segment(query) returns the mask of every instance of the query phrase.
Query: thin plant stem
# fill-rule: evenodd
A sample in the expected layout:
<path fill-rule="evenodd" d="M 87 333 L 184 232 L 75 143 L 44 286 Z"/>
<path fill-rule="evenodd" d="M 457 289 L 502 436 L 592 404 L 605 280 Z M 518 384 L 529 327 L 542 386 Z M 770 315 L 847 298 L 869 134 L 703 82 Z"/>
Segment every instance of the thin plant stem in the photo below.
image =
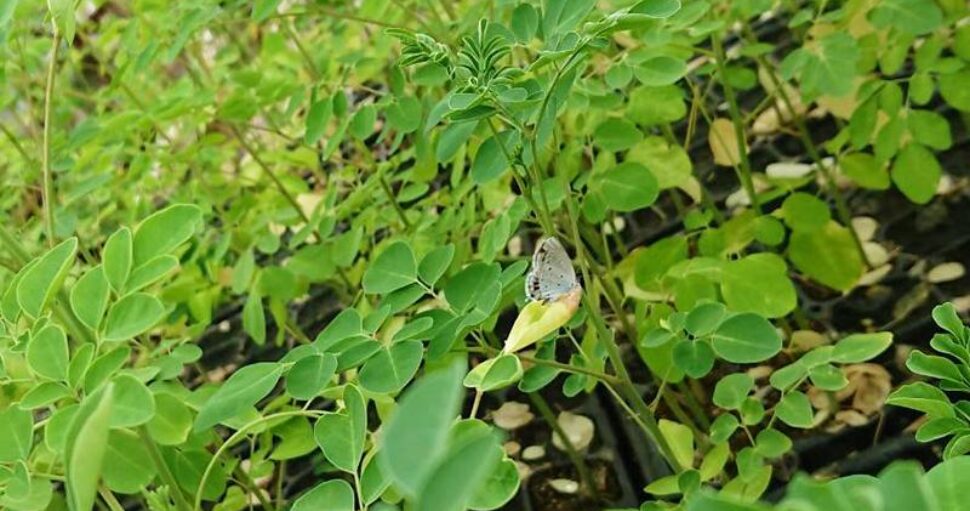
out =
<path fill-rule="evenodd" d="M 659 430 L 659 426 L 653 412 L 649 409 L 633 383 L 623 362 L 620 350 L 596 306 L 599 300 L 589 295 L 594 293 L 595 288 L 590 277 L 590 266 L 579 231 L 578 224 L 579 219 L 574 210 L 572 198 L 567 195 L 565 201 L 570 220 L 574 244 L 583 274 L 585 282 L 589 283 L 590 290 L 583 299 L 583 303 L 598 335 L 600 341 L 606 349 L 608 357 L 619 381 L 616 386 L 618 391 L 628 402 L 640 418 L 649 434 L 650 438 L 659 448 L 667 462 L 674 471 L 679 473 L 682 468 L 674 455 L 670 446 Z"/>
<path fill-rule="evenodd" d="M 240 465 L 236 465 L 233 474 L 246 490 L 250 493 L 255 495 L 264 511 L 274 511 L 273 506 L 261 489 L 255 483 L 251 477 Z"/>
<path fill-rule="evenodd" d="M 734 90 L 727 78 L 725 62 L 726 58 L 722 43 L 718 35 L 711 38 L 715 54 L 716 65 L 723 90 L 729 106 L 729 112 L 734 129 L 740 160 L 740 178 L 743 186 L 750 199 L 753 208 L 760 216 L 761 210 L 760 202 L 754 188 L 751 165 L 749 160 L 743 120 Z"/>
<path fill-rule="evenodd" d="M 852 216 L 846 200 L 837 185 L 833 171 L 823 160 L 817 149 L 803 117 L 793 109 L 794 104 L 791 100 L 783 84 L 778 78 L 773 68 L 763 59 L 759 59 L 759 63 L 767 72 L 768 76 L 783 102 L 794 120 L 800 140 L 807 153 L 823 176 L 826 186 L 826 191 L 835 203 L 837 213 L 841 221 L 849 230 L 863 263 L 868 267 L 872 267 L 865 252 L 863 243 L 855 229 L 851 227 Z"/>
<path fill-rule="evenodd" d="M 553 430 L 554 434 L 559 437 L 568 457 L 576 469 L 582 483 L 583 493 L 589 494 L 595 497 L 597 493 L 590 471 L 584 460 L 562 428 L 546 400 L 537 392 L 528 393 L 530 399 L 543 418 Z"/>
<path fill-rule="evenodd" d="M 398 215 L 407 230 L 411 230 L 411 224 L 407 217 L 405 212 L 397 200 L 392 191 L 383 171 L 384 170 L 378 170 L 378 180 L 382 189 Z"/>
<path fill-rule="evenodd" d="M 102 485 L 98 487 L 98 491 L 104 502 L 111 511 L 124 511 L 124 507 L 120 504 L 114 494 L 108 489 Z"/>
<path fill-rule="evenodd" d="M 138 435 L 147 449 L 150 457 L 157 469 L 162 480 L 170 489 L 175 502 L 176 508 L 180 511 L 187 511 L 191 509 L 188 502 L 182 492 L 181 488 L 167 464 L 164 460 L 155 442 L 150 438 L 146 428 L 144 426 L 137 428 Z M 200 493 L 202 486 L 200 482 Z"/>
<path fill-rule="evenodd" d="M 476 389 L 475 395 L 473 401 L 472 407 L 469 413 L 469 419 L 473 419 L 476 418 L 477 414 L 483 395 L 482 389 Z"/>
<path fill-rule="evenodd" d="M 54 196 L 50 165 L 51 155 L 50 141 L 53 94 L 56 75 L 56 65 L 61 36 L 55 26 L 49 58 L 46 81 L 44 103 L 44 118 L 42 147 L 42 164 L 43 198 L 48 245 L 53 247 L 55 243 L 54 228 L 55 220 L 53 206 Z"/>
<path fill-rule="evenodd" d="M 258 153 L 254 147 L 248 142 L 236 126 L 230 124 L 230 129 L 234 136 L 240 144 L 253 159 L 264 173 L 271 179 L 277 189 L 306 224 L 310 224 L 311 220 L 294 197 L 285 187 L 283 183 Z"/>

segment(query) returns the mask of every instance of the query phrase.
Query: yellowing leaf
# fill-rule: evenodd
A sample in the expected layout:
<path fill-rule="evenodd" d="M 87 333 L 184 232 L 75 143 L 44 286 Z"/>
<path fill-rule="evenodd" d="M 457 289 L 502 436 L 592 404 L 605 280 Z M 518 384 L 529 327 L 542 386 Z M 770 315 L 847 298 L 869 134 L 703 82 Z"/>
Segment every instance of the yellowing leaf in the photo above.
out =
<path fill-rule="evenodd" d="M 732 166 L 740 164 L 741 152 L 732 122 L 728 119 L 720 118 L 713 121 L 709 130 L 708 137 L 708 142 L 712 152 L 716 164 L 724 166 Z"/>

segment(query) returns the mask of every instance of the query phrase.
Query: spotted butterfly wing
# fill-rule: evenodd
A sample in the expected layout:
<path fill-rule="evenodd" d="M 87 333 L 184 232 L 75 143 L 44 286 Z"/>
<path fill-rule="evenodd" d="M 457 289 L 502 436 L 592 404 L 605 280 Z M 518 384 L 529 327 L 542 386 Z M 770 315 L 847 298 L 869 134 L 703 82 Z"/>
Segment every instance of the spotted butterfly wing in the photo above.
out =
<path fill-rule="evenodd" d="M 569 256 L 559 241 L 553 236 L 542 240 L 538 245 L 533 256 L 532 267 L 526 277 L 525 286 L 526 295 L 532 300 L 539 301 L 552 301 L 571 291 L 579 285 Z"/>

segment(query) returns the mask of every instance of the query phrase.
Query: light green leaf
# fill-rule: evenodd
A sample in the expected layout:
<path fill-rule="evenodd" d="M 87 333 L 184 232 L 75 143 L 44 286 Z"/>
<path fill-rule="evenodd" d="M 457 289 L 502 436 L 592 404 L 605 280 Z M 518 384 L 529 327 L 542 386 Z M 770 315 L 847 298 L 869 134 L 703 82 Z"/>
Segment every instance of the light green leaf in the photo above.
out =
<path fill-rule="evenodd" d="M 319 484 L 309 491 L 300 496 L 293 504 L 291 511 L 354 511 L 355 498 L 353 489 L 346 481 L 334 479 Z"/>
<path fill-rule="evenodd" d="M 70 300 L 72 309 L 80 321 L 91 330 L 97 330 L 107 307 L 110 291 L 108 282 L 104 275 L 102 266 L 98 265 L 88 271 L 76 282 L 71 291 Z"/>
<path fill-rule="evenodd" d="M 418 267 L 418 274 L 423 281 L 430 286 L 433 286 L 447 270 L 453 259 L 455 252 L 455 246 L 450 243 L 437 248 L 425 255 L 422 259 Z"/>
<path fill-rule="evenodd" d="M 892 344 L 893 336 L 892 332 L 880 332 L 876 333 L 854 334 L 846 337 L 836 343 L 832 355 L 832 361 L 846 364 L 859 363 L 872 359 L 884 351 Z"/>
<path fill-rule="evenodd" d="M 134 293 L 124 297 L 112 305 L 108 312 L 105 324 L 104 333 L 102 337 L 103 341 L 122 341 L 130 339 L 145 332 L 162 320 L 165 314 L 165 308 L 159 300 L 151 295 L 143 293 Z"/>
<path fill-rule="evenodd" d="M 188 407 L 179 399 L 167 393 L 156 393 L 154 397 L 156 412 L 145 426 L 154 441 L 161 445 L 178 445 L 186 440 L 192 428 L 192 414 Z"/>
<path fill-rule="evenodd" d="M 902 32 L 914 35 L 922 35 L 933 31 L 943 23 L 943 13 L 934 1 L 930 0 L 880 0 L 879 4 L 875 4 L 869 14 L 868 18 L 876 27 L 881 28 L 893 27 Z"/>
<path fill-rule="evenodd" d="M 358 389 L 353 385 L 349 385 L 344 388 L 344 398 L 345 409 L 338 413 L 326 413 L 318 419 L 314 428 L 314 436 L 328 461 L 341 470 L 351 473 L 356 473 L 362 455 L 367 428 L 366 413 L 366 402 Z"/>
<path fill-rule="evenodd" d="M 411 248 L 406 242 L 398 241 L 390 245 L 374 259 L 363 275 L 362 285 L 365 292 L 371 294 L 386 294 L 411 284 L 417 279 L 417 265 Z"/>
<path fill-rule="evenodd" d="M 132 431 L 115 429 L 110 432 L 104 457 L 103 472 L 104 483 L 111 491 L 122 494 L 137 494 L 155 478 L 157 472 L 154 464 L 148 461 L 151 457 L 145 445 Z"/>
<path fill-rule="evenodd" d="M 655 87 L 674 84 L 687 73 L 687 64 L 682 60 L 667 56 L 656 56 L 642 62 L 634 69 L 634 73 L 637 78 L 643 85 Z"/>
<path fill-rule="evenodd" d="M 127 227 L 123 227 L 111 235 L 105 244 L 102 255 L 102 266 L 105 277 L 113 290 L 120 295 L 124 291 L 126 282 L 130 274 L 132 263 L 132 233 Z"/>
<path fill-rule="evenodd" d="M 330 353 L 314 354 L 300 359 L 288 371 L 285 380 L 287 393 L 299 400 L 309 400 L 316 396 L 328 386 L 335 373 L 337 366 L 337 357 Z"/>
<path fill-rule="evenodd" d="M 775 414 L 780 420 L 793 427 L 800 428 L 807 428 L 811 427 L 813 420 L 813 413 L 811 404 L 807 396 L 803 393 L 799 391 L 791 391 L 784 396 L 780 402 L 776 405 Z"/>
<path fill-rule="evenodd" d="M 802 231 L 793 231 L 789 244 L 789 258 L 798 270 L 817 281 L 835 289 L 845 291 L 851 289 L 862 275 L 864 269 L 861 257 L 849 230 L 832 220 L 822 230 L 806 232 Z"/>
<path fill-rule="evenodd" d="M 68 440 L 65 453 L 65 474 L 68 508 L 72 511 L 88 511 L 93 507 L 107 447 L 113 398 L 113 386 L 109 384 L 101 391 L 86 397 L 75 416 L 67 436 Z"/>
<path fill-rule="evenodd" d="M 725 301 L 731 310 L 742 312 L 752 312 L 770 318 L 784 317 L 797 307 L 797 295 L 793 284 L 788 275 L 787 265 L 782 258 L 772 253 L 758 253 L 724 264 L 722 273 L 721 290 Z"/>
<path fill-rule="evenodd" d="M 175 204 L 151 215 L 140 223 L 135 231 L 133 239 L 133 268 L 137 269 L 141 265 L 160 255 L 168 254 L 191 237 L 202 220 L 202 212 L 197 206 L 185 204 Z"/>
<path fill-rule="evenodd" d="M 694 437 L 690 428 L 682 424 L 665 419 L 660 419 L 659 424 L 659 430 L 669 445 L 674 457 L 680 466 L 684 468 L 688 468 L 693 466 L 694 454 Z"/>
<path fill-rule="evenodd" d="M 68 373 L 69 357 L 67 338 L 63 329 L 55 324 L 49 324 L 31 336 L 27 350 L 27 361 L 33 371 L 38 374 L 51 380 L 66 381 Z"/>
<path fill-rule="evenodd" d="M 0 413 L 0 462 L 11 462 L 19 460 L 26 460 L 33 444 L 33 419 L 31 413 L 15 405 L 9 407 Z"/>
<path fill-rule="evenodd" d="M 769 359 L 780 351 L 782 346 L 781 337 L 773 325 L 761 316 L 751 313 L 742 313 L 731 317 L 723 322 L 715 332 L 712 339 L 713 347 L 718 356 L 730 362 L 737 363 L 754 363 Z"/>
<path fill-rule="evenodd" d="M 194 431 L 198 432 L 204 430 L 244 412 L 272 391 L 282 374 L 282 366 L 276 363 L 268 362 L 261 362 L 242 367 L 231 376 L 208 400 L 201 408 L 194 424 Z"/>
<path fill-rule="evenodd" d="M 892 166 L 891 175 L 893 181 L 902 193 L 913 202 L 919 204 L 926 204 L 935 196 L 939 181 L 942 175 L 942 169 L 932 151 L 917 143 L 909 143 L 898 153 Z"/>
<path fill-rule="evenodd" d="M 23 312 L 33 319 L 39 317 L 50 300 L 59 289 L 73 263 L 78 243 L 77 239 L 73 237 L 62 242 L 32 262 L 32 266 L 21 277 L 17 286 L 16 296 Z"/>
<path fill-rule="evenodd" d="M 431 373 L 414 384 L 404 395 L 383 429 L 381 440 L 382 458 L 386 472 L 405 495 L 417 496 L 446 452 L 448 434 L 451 424 L 458 412 L 461 396 L 462 366 L 455 364 L 448 368 Z"/>
<path fill-rule="evenodd" d="M 645 166 L 632 162 L 625 162 L 611 169 L 593 175 L 591 185 L 594 189 L 604 200 L 610 209 L 621 212 L 629 212 L 648 207 L 656 201 L 659 193 L 659 185 L 652 173 Z"/>
<path fill-rule="evenodd" d="M 146 423 L 155 415 L 156 407 L 153 395 L 143 383 L 131 375 L 121 374 L 112 379 L 114 389 L 110 423 L 113 428 L 132 427 Z"/>
<path fill-rule="evenodd" d="M 359 377 L 360 384 L 365 390 L 375 393 L 397 393 L 412 380 L 420 365 L 424 354 L 422 342 L 416 341 L 399 341 L 380 351 L 365 363 L 360 372 Z"/>
<path fill-rule="evenodd" d="M 599 124 L 595 130 L 593 137 L 596 144 L 604 150 L 613 152 L 626 150 L 632 147 L 643 139 L 643 135 L 639 130 L 636 125 L 626 119 L 616 118 L 610 118 Z"/>

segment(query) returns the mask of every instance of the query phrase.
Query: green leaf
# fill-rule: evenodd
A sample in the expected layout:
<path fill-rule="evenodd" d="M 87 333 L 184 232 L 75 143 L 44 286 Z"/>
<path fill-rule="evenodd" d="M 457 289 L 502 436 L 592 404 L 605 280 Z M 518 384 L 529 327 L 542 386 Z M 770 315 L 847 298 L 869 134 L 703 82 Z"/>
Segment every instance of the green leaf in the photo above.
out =
<path fill-rule="evenodd" d="M 664 19 L 674 15 L 680 10 L 681 6 L 680 0 L 643 0 L 631 8 L 630 13 L 643 14 L 653 18 Z"/>
<path fill-rule="evenodd" d="M 318 100 L 311 105 L 306 117 L 306 127 L 304 135 L 304 143 L 310 146 L 315 145 L 323 135 L 332 112 L 332 101 L 328 99 Z M 280 0 L 268 0 L 271 2 L 277 2 Z"/>
<path fill-rule="evenodd" d="M 450 278 L 444 287 L 444 294 L 447 301 L 456 312 L 466 312 L 474 306 L 481 295 L 494 285 L 499 285 L 500 271 L 498 264 L 472 263 Z"/>
<path fill-rule="evenodd" d="M 955 306 L 952 303 L 948 302 L 934 307 L 931 314 L 936 324 L 960 340 L 966 340 L 967 336 L 970 335 L 959 316 Z"/>
<path fill-rule="evenodd" d="M 413 378 L 421 363 L 424 352 L 422 343 L 418 341 L 399 341 L 380 351 L 365 363 L 360 372 L 359 377 L 360 384 L 365 390 L 375 393 L 398 393 Z"/>
<path fill-rule="evenodd" d="M 32 410 L 44 406 L 50 405 L 72 394 L 67 387 L 60 383 L 48 381 L 36 385 L 24 394 L 19 403 L 19 406 L 25 409 Z"/>
<path fill-rule="evenodd" d="M 925 479 L 933 495 L 938 509 L 942 510 L 959 509 L 966 506 L 966 489 L 969 483 L 968 479 L 970 475 L 970 457 L 961 456 L 942 461 L 927 472 Z"/>
<path fill-rule="evenodd" d="M 609 170 L 594 174 L 591 185 L 598 194 L 603 198 L 610 209 L 621 212 L 630 212 L 650 206 L 656 201 L 659 193 L 659 184 L 649 169 L 640 164 L 632 162 L 625 162 Z"/>
<path fill-rule="evenodd" d="M 919 204 L 926 204 L 935 196 L 939 181 L 942 175 L 942 170 L 934 154 L 923 146 L 917 143 L 909 143 L 898 154 L 892 166 L 891 175 L 893 182 L 905 196 L 913 202 Z"/>
<path fill-rule="evenodd" d="M 452 422 L 458 413 L 461 396 L 462 367 L 456 364 L 447 368 L 428 374 L 414 384 L 401 398 L 398 406 L 385 425 L 381 439 L 382 459 L 386 472 L 405 495 L 417 496 L 446 452 L 448 433 Z"/>
<path fill-rule="evenodd" d="M 793 284 L 788 275 L 788 267 L 784 260 L 776 254 L 768 253 L 758 253 L 724 264 L 721 277 L 721 289 L 725 302 L 731 310 L 742 312 L 752 312 L 770 318 L 785 317 L 797 307 L 797 295 Z"/>
<path fill-rule="evenodd" d="M 385 111 L 385 115 L 389 125 L 399 133 L 410 133 L 415 131 L 420 127 L 422 118 L 422 104 L 417 98 L 410 96 L 397 98 L 399 99 L 387 107 Z"/>
<path fill-rule="evenodd" d="M 803 192 L 795 192 L 788 196 L 782 205 L 782 213 L 786 222 L 793 230 L 812 231 L 822 229 L 831 219 L 830 209 L 826 203 L 814 196 Z"/>
<path fill-rule="evenodd" d="M 433 250 L 423 257 L 418 267 L 418 274 L 422 281 L 431 286 L 435 284 L 447 270 L 450 265 L 455 253 L 455 246 L 450 243 Z"/>
<path fill-rule="evenodd" d="M 510 28 L 519 42 L 528 42 L 534 37 L 538 28 L 539 20 L 539 16 L 535 7 L 527 3 L 520 3 L 513 11 L 510 23 Z"/>
<path fill-rule="evenodd" d="M 479 147 L 471 167 L 471 177 L 476 184 L 484 184 L 499 178 L 508 170 L 512 163 L 508 157 L 518 142 L 518 131 L 508 130 L 486 139 Z"/>
<path fill-rule="evenodd" d="M 366 402 L 357 387 L 353 385 L 347 385 L 344 389 L 344 398 L 345 409 L 338 413 L 326 413 L 319 418 L 314 428 L 314 436 L 328 461 L 341 470 L 351 473 L 356 473 L 363 452 L 365 437 L 367 432 L 366 409 Z"/>
<path fill-rule="evenodd" d="M 159 300 L 151 295 L 143 293 L 134 293 L 124 297 L 112 305 L 108 312 L 105 324 L 104 333 L 102 337 L 103 341 L 124 341 L 135 337 L 145 332 L 162 320 L 165 315 L 165 308 Z"/>
<path fill-rule="evenodd" d="M 710 428 L 710 432 L 711 440 L 715 442 L 727 442 L 739 426 L 739 421 L 732 413 L 727 413 L 718 416 L 713 422 Z"/>
<path fill-rule="evenodd" d="M 122 346 L 118 348 L 103 354 L 96 359 L 84 373 L 84 388 L 86 392 L 93 392 L 105 382 L 116 372 L 120 369 L 129 358 L 131 351 L 130 347 Z M 80 348 L 75 355 L 76 359 L 81 352 Z M 70 374 L 74 366 L 73 361 L 69 370 Z"/>
<path fill-rule="evenodd" d="M 684 322 L 684 327 L 687 332 L 696 337 L 700 337 L 708 335 L 714 331 L 728 315 L 726 308 L 723 304 L 716 302 L 708 302 L 695 306 L 687 315 Z"/>
<path fill-rule="evenodd" d="M 66 381 L 68 374 L 69 356 L 67 338 L 62 328 L 54 324 L 49 324 L 32 336 L 27 347 L 27 362 L 35 373 L 52 380 Z"/>
<path fill-rule="evenodd" d="M 33 442 L 33 419 L 31 413 L 14 405 L 0 412 L 0 462 L 12 462 L 20 460 L 26 460 L 30 453 Z"/>
<path fill-rule="evenodd" d="M 113 397 L 113 386 L 109 384 L 101 391 L 86 397 L 75 416 L 67 436 L 68 440 L 65 452 L 65 474 L 68 508 L 73 511 L 86 511 L 92 509 L 97 493 L 97 486 L 102 470 L 103 462 L 107 448 Z"/>
<path fill-rule="evenodd" d="M 846 337 L 836 343 L 832 355 L 832 361 L 846 364 L 852 364 L 867 361 L 877 356 L 884 351 L 892 344 L 893 336 L 892 332 L 877 332 L 879 333 L 854 334 Z"/>
<path fill-rule="evenodd" d="M 417 265 L 411 248 L 405 241 L 399 241 L 391 244 L 372 262 L 363 275 L 362 285 L 366 293 L 373 294 L 386 294 L 411 284 L 417 279 Z"/>
<path fill-rule="evenodd" d="M 523 372 L 521 364 L 517 356 L 510 354 L 503 354 L 494 358 L 484 361 L 467 374 L 463 381 L 465 387 L 474 388 L 484 391 L 491 391 L 509 386 L 521 379 Z"/>
<path fill-rule="evenodd" d="M 113 290 L 120 295 L 123 291 L 131 270 L 132 260 L 132 233 L 127 227 L 123 227 L 111 235 L 105 244 L 102 255 L 102 266 L 105 277 Z"/>
<path fill-rule="evenodd" d="M 504 457 L 494 468 L 488 478 L 479 487 L 468 503 L 469 509 L 483 510 L 499 509 L 513 498 L 517 493 L 520 487 L 520 480 L 518 470 L 514 461 Z"/>
<path fill-rule="evenodd" d="M 146 461 L 151 459 L 148 449 L 135 433 L 127 430 L 112 430 L 109 434 L 103 465 L 103 476 L 104 484 L 113 492 L 124 494 L 136 494 L 146 487 L 155 477 L 157 473 L 155 464 Z"/>
<path fill-rule="evenodd" d="M 942 74 L 938 76 L 939 90 L 946 103 L 958 110 L 965 112 L 970 112 L 970 88 L 966 87 L 966 83 L 970 80 L 970 69 L 950 74 Z"/>
<path fill-rule="evenodd" d="M 943 23 L 943 14 L 935 2 L 931 0 L 882 0 L 874 5 L 868 16 L 869 21 L 878 28 L 892 27 L 902 32 L 914 35 L 922 35 L 933 31 Z"/>
<path fill-rule="evenodd" d="M 861 257 L 849 230 L 831 220 L 822 230 L 806 232 L 802 231 L 793 231 L 789 244 L 789 258 L 798 270 L 815 280 L 837 290 L 846 291 L 853 287 L 861 276 L 864 269 Z"/>
<path fill-rule="evenodd" d="M 831 364 L 826 363 L 809 369 L 809 376 L 813 385 L 819 389 L 827 391 L 839 391 L 846 387 L 848 381 L 841 369 Z"/>
<path fill-rule="evenodd" d="M 680 466 L 685 468 L 689 468 L 693 466 L 694 456 L 694 437 L 690 428 L 682 424 L 665 419 L 660 419 L 658 425 L 661 433 L 669 445 L 674 457 Z"/>
<path fill-rule="evenodd" d="M 800 49 L 786 57 L 782 64 L 782 68 L 786 75 L 796 74 L 790 69 L 801 64 L 798 74 L 801 80 L 803 93 L 812 97 L 823 95 L 835 97 L 845 96 L 854 90 L 854 79 L 857 73 L 856 68 L 860 53 L 857 43 L 851 35 L 843 31 L 834 31 L 818 40 L 816 45 L 810 50 Z"/>
<path fill-rule="evenodd" d="M 228 419 L 232 418 L 247 410 L 272 391 L 282 374 L 282 366 L 276 363 L 266 362 L 260 362 L 242 367 L 231 376 L 208 400 L 201 408 L 194 424 L 194 432 L 202 431 Z"/>
<path fill-rule="evenodd" d="M 156 408 L 154 396 L 143 383 L 131 375 L 122 374 L 113 378 L 113 402 L 111 412 L 110 424 L 113 428 L 134 427 L 150 421 L 155 414 Z"/>
<path fill-rule="evenodd" d="M 468 508 L 469 502 L 483 485 L 502 456 L 502 451 L 494 435 L 486 428 L 467 428 L 473 430 L 470 434 L 462 435 L 460 439 L 453 439 L 453 444 L 445 458 L 422 489 L 415 507 L 416 511 L 463 511 Z M 466 423 L 460 423 L 453 429 L 458 429 Z"/>
<path fill-rule="evenodd" d="M 715 332 L 712 339 L 714 351 L 723 359 L 735 363 L 754 363 L 769 359 L 780 351 L 782 346 L 781 337 L 773 325 L 761 316 L 751 313 L 742 313 L 731 317 L 722 323 Z"/>
<path fill-rule="evenodd" d="M 70 302 L 72 309 L 80 321 L 91 330 L 97 331 L 106 310 L 110 293 L 108 282 L 103 272 L 103 267 L 99 265 L 89 270 L 76 282 L 71 291 Z"/>
<path fill-rule="evenodd" d="M 713 396 L 713 402 L 719 407 L 728 410 L 734 410 L 739 409 L 751 391 L 754 387 L 754 382 L 752 378 L 744 373 L 734 373 L 721 378 L 716 384 Z"/>
<path fill-rule="evenodd" d="M 258 23 L 264 21 L 276 12 L 277 7 L 281 0 L 255 0 L 252 7 L 251 14 L 251 19 Z"/>
<path fill-rule="evenodd" d="M 248 294 L 242 313 L 242 317 L 243 329 L 253 340 L 257 345 L 261 345 L 265 344 L 266 338 L 266 329 L 265 314 L 262 303 L 262 298 L 255 293 Z"/>
<path fill-rule="evenodd" d="M 687 115 L 687 108 L 682 90 L 674 85 L 659 87 L 649 87 L 643 86 L 635 88 L 629 95 L 629 103 L 626 114 L 629 118 L 642 126 L 650 126 L 678 121 Z"/>
<path fill-rule="evenodd" d="M 715 358 L 715 354 L 709 343 L 704 340 L 683 340 L 675 345 L 673 349 L 672 355 L 674 363 L 689 376 L 696 379 L 707 375 L 713 367 Z"/>
<path fill-rule="evenodd" d="M 907 117 L 908 130 L 915 141 L 927 147 L 937 150 L 944 150 L 949 149 L 952 145 L 952 137 L 949 123 L 941 114 L 927 110 L 910 110 Z"/>
<path fill-rule="evenodd" d="M 906 367 L 913 373 L 934 378 L 946 380 L 960 384 L 964 383 L 964 379 L 956 364 L 944 357 L 927 355 L 917 350 L 913 350 L 909 355 L 906 362 Z"/>
<path fill-rule="evenodd" d="M 778 419 L 793 427 L 800 428 L 808 428 L 812 426 L 813 420 L 813 413 L 811 404 L 807 396 L 803 393 L 799 391 L 791 391 L 784 396 L 775 407 L 775 414 Z"/>
<path fill-rule="evenodd" d="M 643 135 L 639 130 L 636 125 L 627 120 L 619 118 L 610 118 L 599 124 L 595 130 L 593 137 L 594 143 L 604 150 L 613 152 L 626 150 L 632 147 L 643 139 Z"/>
<path fill-rule="evenodd" d="M 151 259 L 133 270 L 127 281 L 126 287 L 126 291 L 130 293 L 140 290 L 157 281 L 179 267 L 179 263 L 177 258 L 171 255 L 166 254 Z"/>
<path fill-rule="evenodd" d="M 581 21 L 582 21 L 594 6 L 595 0 L 562 0 L 560 1 L 554 1 L 544 2 L 542 25 L 542 31 L 546 39 L 552 38 L 557 35 L 564 33 L 572 29 Z"/>
<path fill-rule="evenodd" d="M 56 28 L 57 33 L 61 35 L 68 45 L 72 44 L 74 39 L 76 27 L 75 12 L 76 0 L 48 0 L 47 4 L 50 10 L 53 23 Z"/>
<path fill-rule="evenodd" d="M 336 371 L 337 365 L 337 357 L 330 353 L 314 354 L 300 359 L 289 369 L 285 380 L 287 393 L 299 400 L 309 400 L 318 395 L 328 386 Z"/>
<path fill-rule="evenodd" d="M 202 212 L 197 206 L 185 204 L 175 204 L 153 214 L 141 222 L 135 231 L 133 239 L 133 265 L 135 269 L 159 255 L 168 254 L 191 237 L 202 220 Z"/>
<path fill-rule="evenodd" d="M 759 454 L 768 458 L 778 458 L 792 449 L 792 442 L 790 438 L 778 430 L 769 428 L 759 432 L 756 438 L 755 449 Z"/>
<path fill-rule="evenodd" d="M 188 407 L 179 399 L 167 393 L 156 393 L 154 397 L 156 412 L 145 426 L 154 441 L 161 445 L 179 445 L 185 441 L 192 429 L 192 414 Z"/>
<path fill-rule="evenodd" d="M 851 179 L 859 185 L 864 188 L 876 190 L 885 190 L 889 188 L 891 182 L 888 171 L 883 163 L 876 159 L 873 155 L 866 153 L 851 153 L 842 157 L 839 161 L 839 168 Z"/>
<path fill-rule="evenodd" d="M 355 498 L 353 489 L 346 481 L 335 479 L 321 483 L 299 497 L 292 506 L 291 511 L 354 511 Z"/>
<path fill-rule="evenodd" d="M 77 239 L 73 237 L 62 242 L 34 260 L 31 267 L 23 274 L 17 286 L 16 296 L 22 311 L 30 317 L 35 318 L 39 317 L 50 300 L 59 289 L 73 263 L 78 244 Z"/>
<path fill-rule="evenodd" d="M 648 59 L 634 68 L 634 73 L 636 77 L 643 85 L 655 87 L 674 84 L 687 73 L 687 63 L 682 60 L 667 56 L 657 56 Z"/>

